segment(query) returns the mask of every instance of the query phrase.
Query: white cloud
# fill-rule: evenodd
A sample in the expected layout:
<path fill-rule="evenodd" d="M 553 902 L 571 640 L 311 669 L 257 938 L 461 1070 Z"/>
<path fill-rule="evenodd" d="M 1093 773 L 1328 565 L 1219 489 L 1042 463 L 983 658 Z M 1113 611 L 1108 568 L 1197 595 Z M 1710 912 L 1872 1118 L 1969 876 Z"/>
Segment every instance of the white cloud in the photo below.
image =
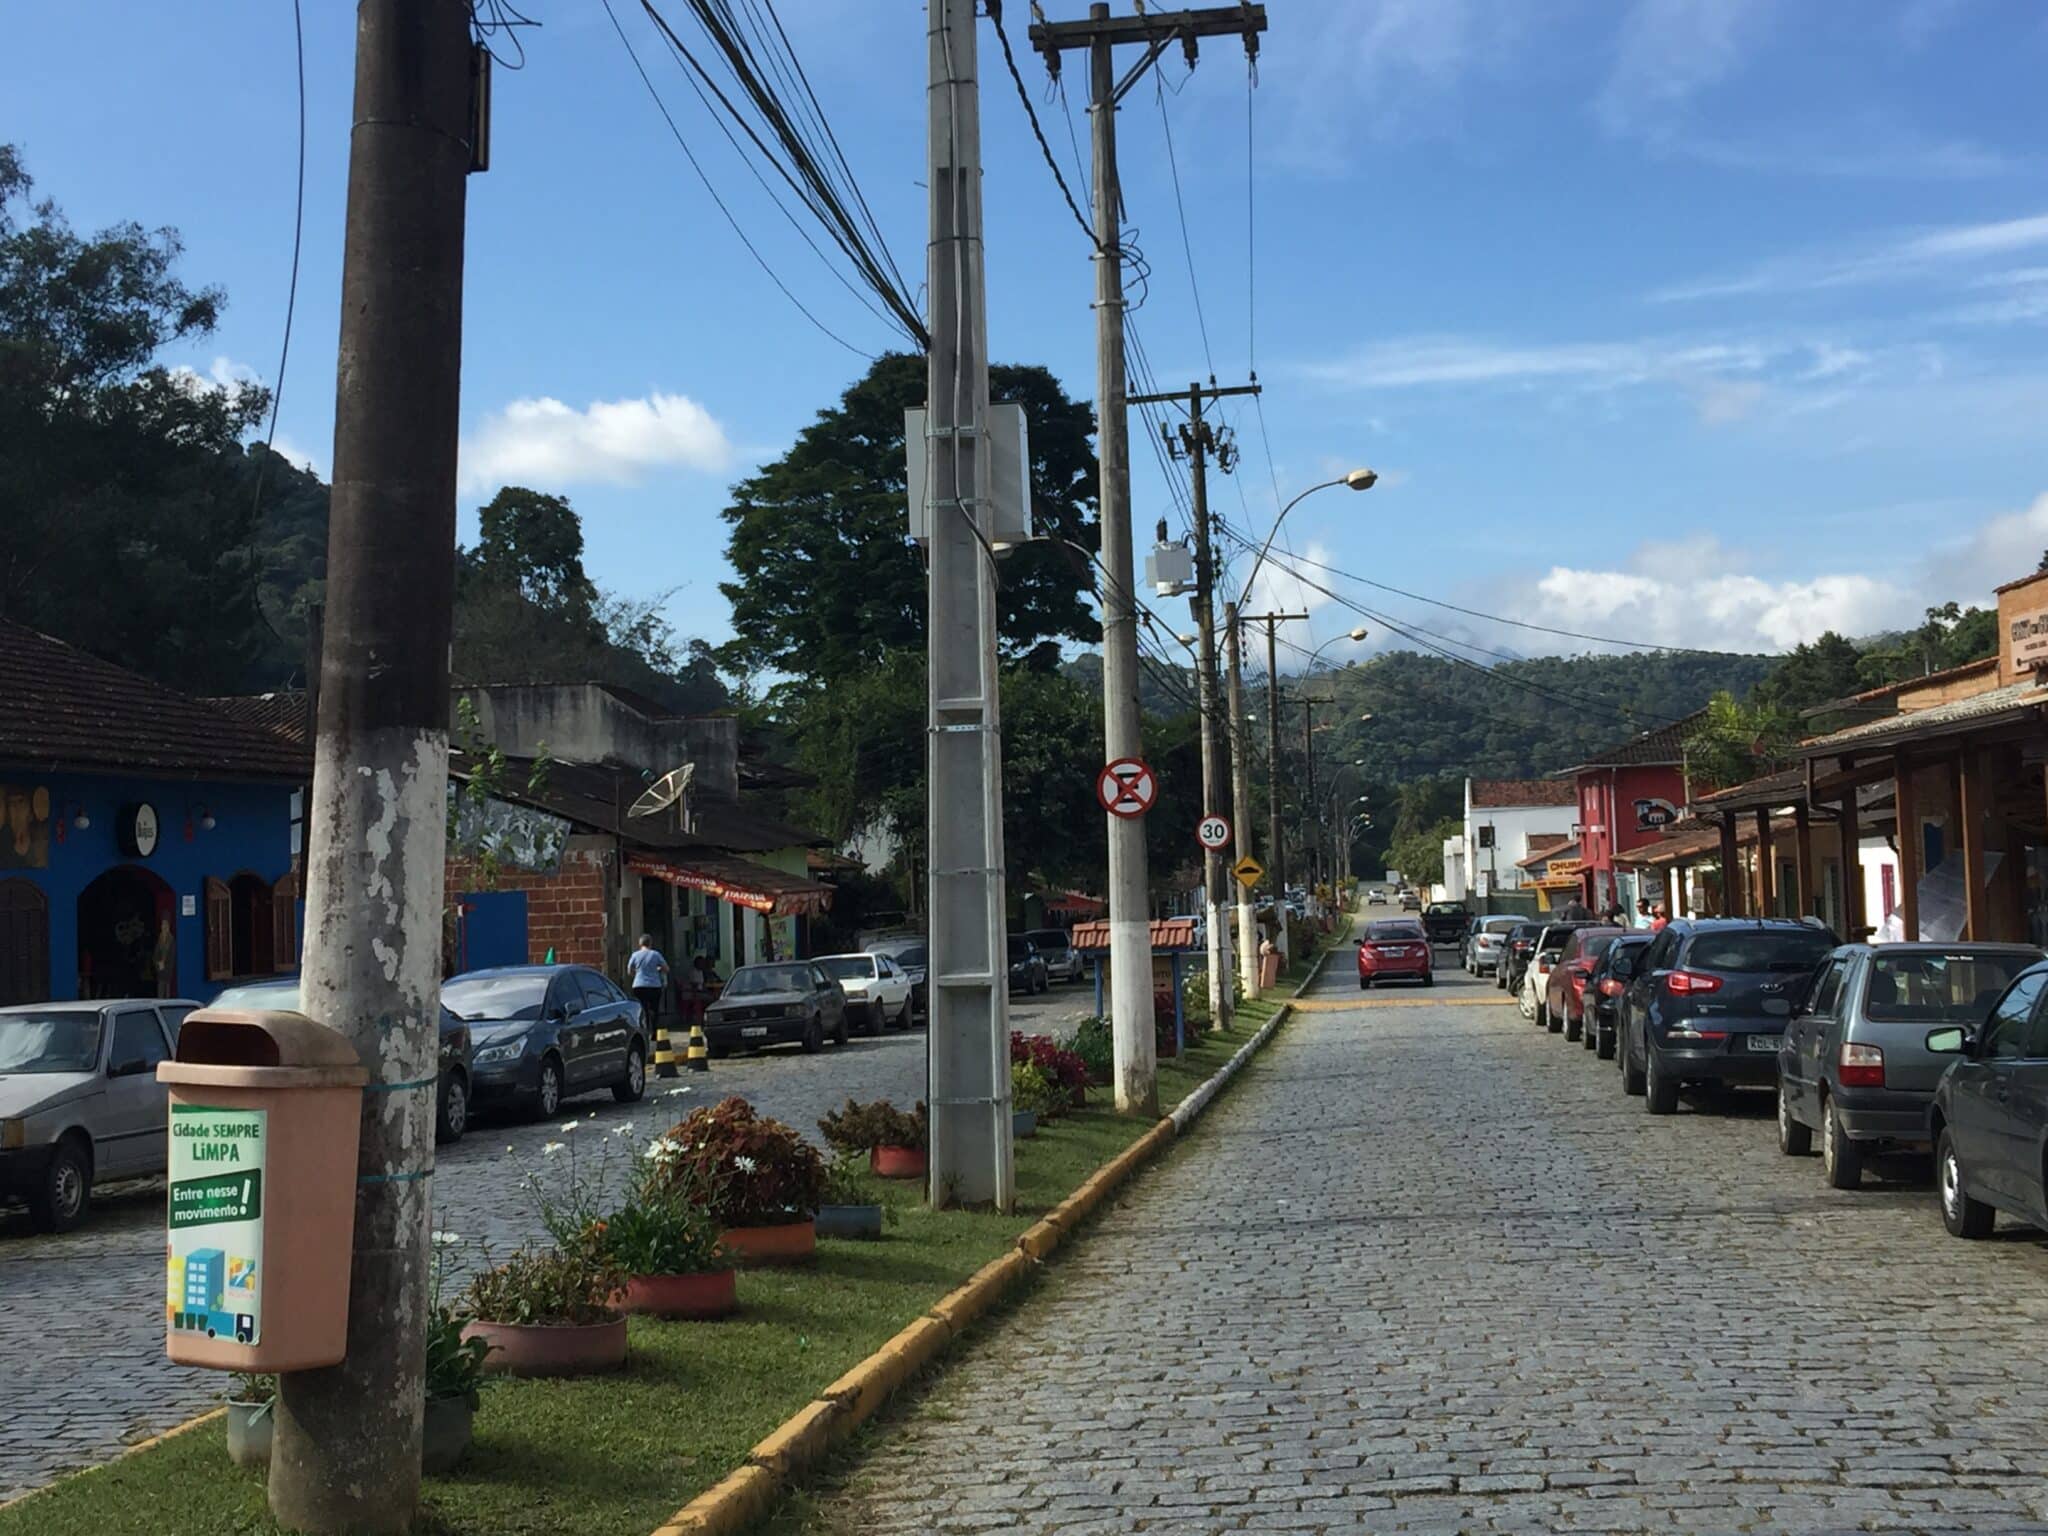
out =
<path fill-rule="evenodd" d="M 171 379 L 193 393 L 223 391 L 243 385 L 261 385 L 263 381 L 255 368 L 218 354 L 203 375 L 191 366 L 177 365 L 168 370 Z"/>
<path fill-rule="evenodd" d="M 1335 563 L 1333 555 L 1323 543 L 1312 540 L 1301 553 L 1301 559 L 1277 544 L 1267 562 L 1261 566 L 1240 609 L 1247 613 L 1285 612 L 1314 614 L 1334 601 L 1326 593 L 1308 584 L 1307 577 L 1324 586 L 1335 586 L 1315 566 Z M 1276 559 L 1298 567 L 1302 574 L 1283 568 Z"/>
<path fill-rule="evenodd" d="M 464 491 L 477 491 L 510 482 L 541 488 L 587 482 L 634 484 L 652 470 L 675 467 L 715 472 L 730 462 L 733 451 L 722 426 L 700 405 L 685 396 L 657 392 L 644 397 L 594 402 L 581 411 L 550 397 L 519 399 L 486 418 L 478 430 L 462 442 L 460 482 Z"/>
<path fill-rule="evenodd" d="M 2048 213 L 2010 219 L 1902 233 L 1855 251 L 1805 254 L 1776 259 L 1739 274 L 1669 285 L 1648 295 L 1656 302 L 1677 302 L 1767 293 L 1824 289 L 1916 278 L 1956 265 L 2048 247 Z"/>
<path fill-rule="evenodd" d="M 1668 144 L 1671 152 L 1717 168 L 1781 175 L 1868 180 L 1933 180 L 1978 179 L 2010 174 L 2020 167 L 2012 157 L 1970 140 L 1922 140 L 1870 125 L 1852 133 L 1833 129 L 1822 135 L 1776 134 L 1763 140 L 1680 139 Z"/>
<path fill-rule="evenodd" d="M 1760 7 L 1755 0 L 1638 0 L 1621 27 L 1613 68 L 1594 105 L 1597 118 L 1609 133 L 1663 138 L 1694 96 L 1734 70 Z"/>
<path fill-rule="evenodd" d="M 301 446 L 289 435 L 280 430 L 271 442 L 272 449 L 295 467 L 325 478 L 322 460 Z"/>
<path fill-rule="evenodd" d="M 1926 575 L 1923 584 L 1929 603 L 1953 599 L 1967 604 L 1987 604 L 1992 588 L 2033 571 L 2048 551 L 2048 492 L 2042 493 L 2026 508 L 1991 518 L 1961 540 L 1934 546 L 1924 560 Z"/>

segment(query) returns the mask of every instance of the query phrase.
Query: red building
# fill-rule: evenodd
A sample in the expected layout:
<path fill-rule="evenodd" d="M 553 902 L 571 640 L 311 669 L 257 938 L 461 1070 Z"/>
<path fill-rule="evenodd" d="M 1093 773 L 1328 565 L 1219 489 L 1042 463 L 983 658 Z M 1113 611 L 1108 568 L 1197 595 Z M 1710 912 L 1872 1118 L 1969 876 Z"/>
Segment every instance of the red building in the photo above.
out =
<path fill-rule="evenodd" d="M 1596 913 L 1618 900 L 1632 911 L 1637 897 L 1633 870 L 1627 857 L 1632 850 L 1659 840 L 1682 813 L 1687 800 L 1683 740 L 1697 728 L 1703 711 L 1622 742 L 1563 773 L 1574 777 L 1577 786 L 1582 899 Z"/>

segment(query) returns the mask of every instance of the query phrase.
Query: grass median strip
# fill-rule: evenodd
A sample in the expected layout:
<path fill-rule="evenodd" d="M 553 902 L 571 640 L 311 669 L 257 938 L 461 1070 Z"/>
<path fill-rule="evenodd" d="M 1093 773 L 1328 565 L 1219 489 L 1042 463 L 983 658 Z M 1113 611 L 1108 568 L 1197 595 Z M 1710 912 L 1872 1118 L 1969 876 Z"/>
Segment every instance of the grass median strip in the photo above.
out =
<path fill-rule="evenodd" d="M 718 1323 L 665 1323 L 633 1318 L 630 1363 L 619 1373 L 571 1381 L 503 1380 L 487 1389 L 469 1458 L 454 1475 L 426 1481 L 420 1531 L 438 1536 L 627 1536 L 656 1529 L 686 1502 L 745 1464 L 750 1450 L 975 1272 L 1005 1254 L 1046 1212 L 1155 1127 L 1094 1105 L 1051 1124 L 1017 1148 L 1018 1210 L 1010 1214 L 925 1210 L 917 1184 L 886 1190 L 897 1217 L 880 1243 L 820 1241 L 817 1262 L 797 1270 L 744 1272 L 739 1315 Z M 62 1482 L 0 1512 L 0 1536 L 252 1536 L 270 1531 L 262 1473 L 237 1471 L 228 1461 L 218 1420 Z M 1242 1008 L 1231 1032 L 1189 1032 L 1190 1051 L 1160 1063 L 1160 1097 L 1169 1106 L 1197 1088 L 1277 1011 L 1284 993 Z"/>

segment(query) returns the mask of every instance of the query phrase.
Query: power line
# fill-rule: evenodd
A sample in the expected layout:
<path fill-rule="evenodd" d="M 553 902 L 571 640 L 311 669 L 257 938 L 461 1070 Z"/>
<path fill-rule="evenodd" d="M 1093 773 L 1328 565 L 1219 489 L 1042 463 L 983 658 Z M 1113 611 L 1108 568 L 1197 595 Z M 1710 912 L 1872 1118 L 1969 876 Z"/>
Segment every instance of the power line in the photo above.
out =
<path fill-rule="evenodd" d="M 1205 315 L 1203 311 L 1171 130 L 1170 118 L 1166 105 L 1160 75 L 1156 70 L 1153 75 L 1156 99 L 1162 124 L 1174 195 L 1194 306 L 1210 381 L 1215 382 L 1216 374 Z"/>
<path fill-rule="evenodd" d="M 1085 217 L 1053 155 L 1016 63 L 1003 21 L 1002 0 L 984 0 L 989 17 L 993 21 L 1005 63 L 1042 155 L 1055 180 L 1070 212 L 1093 248 L 1100 249 L 1091 222 Z M 1068 117 L 1070 138 L 1072 134 L 1071 112 Z"/>
<path fill-rule="evenodd" d="M 822 322 L 790 289 L 751 241 L 737 219 L 718 192 L 686 141 L 613 10 L 611 0 L 601 0 L 606 13 L 645 87 L 684 156 L 713 202 L 742 244 L 774 286 L 813 327 L 846 350 L 870 362 L 877 357 L 848 341 Z"/>

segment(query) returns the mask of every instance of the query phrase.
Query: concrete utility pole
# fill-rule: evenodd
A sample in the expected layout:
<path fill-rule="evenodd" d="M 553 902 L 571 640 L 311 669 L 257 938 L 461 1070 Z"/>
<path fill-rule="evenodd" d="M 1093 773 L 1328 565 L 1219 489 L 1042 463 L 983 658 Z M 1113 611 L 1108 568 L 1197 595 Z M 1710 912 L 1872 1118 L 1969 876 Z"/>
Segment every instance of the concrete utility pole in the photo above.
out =
<path fill-rule="evenodd" d="M 1224 628 L 1227 663 L 1227 713 L 1232 791 L 1234 846 L 1241 857 L 1255 857 L 1250 786 L 1249 753 L 1244 706 L 1240 618 L 1237 603 L 1226 603 Z M 1237 956 L 1240 982 L 1248 999 L 1260 994 L 1254 893 L 1250 886 L 1239 884 L 1237 898 Z"/>
<path fill-rule="evenodd" d="M 1277 663 L 1277 623 L 1285 621 L 1305 621 L 1309 614 L 1271 612 L 1261 615 L 1240 615 L 1241 621 L 1266 624 L 1268 679 L 1269 811 L 1268 815 L 1269 863 L 1267 871 L 1274 891 L 1275 921 L 1274 945 L 1283 960 L 1290 955 L 1287 913 L 1285 902 L 1286 877 L 1282 822 L 1282 762 L 1280 752 L 1280 708 Z"/>
<path fill-rule="evenodd" d="M 1319 841 L 1314 832 L 1320 815 L 1316 796 L 1312 733 L 1313 701 L 1307 696 L 1305 679 L 1302 699 L 1305 776 L 1305 797 L 1303 803 L 1302 847 L 1305 866 L 1304 883 L 1308 891 L 1312 911 L 1315 898 L 1319 858 Z"/>
<path fill-rule="evenodd" d="M 1195 626 L 1198 633 L 1198 701 L 1202 725 L 1201 748 L 1203 815 L 1216 814 L 1222 801 L 1226 768 L 1215 625 L 1215 564 L 1212 520 L 1208 512 L 1206 477 L 1210 454 L 1216 452 L 1219 469 L 1229 473 L 1234 456 L 1226 427 L 1222 441 L 1204 419 L 1204 400 L 1260 393 L 1260 385 L 1217 387 L 1212 380 L 1207 388 L 1191 382 L 1185 397 L 1190 420 L 1179 428 L 1180 453 L 1190 461 L 1196 560 Z M 1212 1030 L 1227 1029 L 1234 1007 L 1234 989 L 1226 979 L 1230 950 L 1227 909 L 1228 861 L 1223 850 L 1205 850 L 1204 881 L 1208 995 Z M 1175 393 L 1129 397 L 1128 404 L 1181 403 L 1183 397 Z M 1238 826 L 1238 809 L 1232 808 L 1233 833 L 1242 848 L 1243 829 Z"/>
<path fill-rule="evenodd" d="M 344 258 L 327 593 L 307 871 L 303 1011 L 351 1038 L 371 1076 L 363 1099 L 345 1361 L 281 1377 L 269 1479 L 270 1508 L 283 1527 L 305 1532 L 400 1533 L 414 1524 L 420 1471 L 447 788 L 448 663 L 453 581 L 466 176 L 472 161 L 472 92 L 477 66 L 467 0 L 360 0 Z"/>
<path fill-rule="evenodd" d="M 999 710 L 990 455 L 985 446 L 989 415 L 976 34 L 974 0 L 930 0 L 928 33 L 929 353 L 925 444 L 929 492 L 928 641 L 928 852 L 931 979 L 928 1026 L 930 1131 L 929 1192 L 933 1206 L 992 1203 L 1006 1212 L 1014 1203 L 1008 1036 L 1008 993 Z"/>
<path fill-rule="evenodd" d="M 1112 19 L 1106 0 L 1095 0 L 1086 21 L 1035 24 L 1028 35 L 1056 75 L 1063 51 L 1086 49 L 1089 61 L 1098 366 L 1096 409 L 1103 561 L 1105 744 L 1108 761 L 1143 756 L 1131 529 L 1120 195 L 1115 136 L 1116 106 L 1170 43 L 1179 39 L 1192 64 L 1200 36 L 1241 35 L 1255 57 L 1257 33 L 1265 29 L 1264 7 L 1251 5 Z M 1152 1000 L 1149 887 L 1143 820 L 1107 814 L 1112 1029 L 1117 1107 L 1127 1113 L 1156 1116 L 1158 1105 Z M 1115 77 L 1113 51 L 1118 42 L 1145 44 L 1146 51 L 1120 82 Z"/>

